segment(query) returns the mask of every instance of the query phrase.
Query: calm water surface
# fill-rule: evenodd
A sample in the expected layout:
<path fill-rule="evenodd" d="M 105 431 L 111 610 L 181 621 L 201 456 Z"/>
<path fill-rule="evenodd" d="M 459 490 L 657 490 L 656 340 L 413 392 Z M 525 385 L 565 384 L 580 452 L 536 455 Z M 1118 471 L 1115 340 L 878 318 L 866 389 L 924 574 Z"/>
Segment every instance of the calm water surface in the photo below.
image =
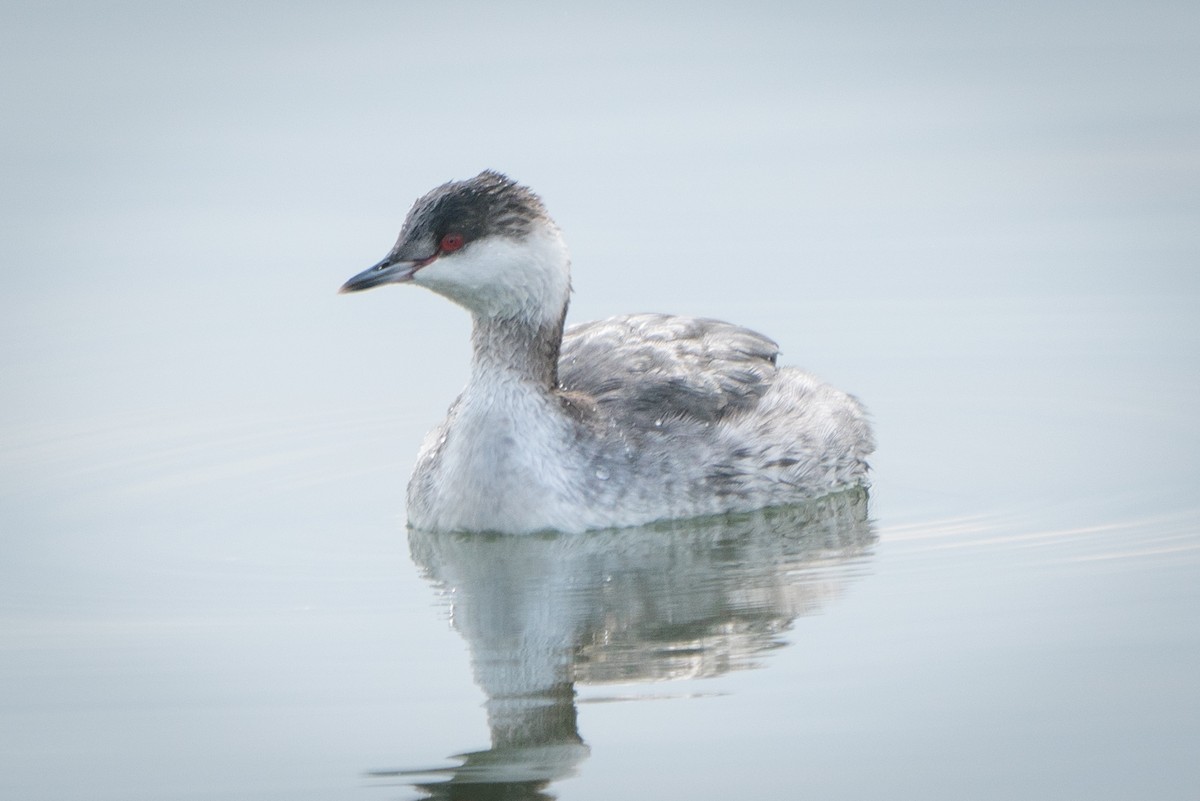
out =
<path fill-rule="evenodd" d="M 753 7 L 751 12 L 410 9 L 371 3 L 333 10 L 302 4 L 184 11 L 151 5 L 92 11 L 32 5 L 0 11 L 2 85 L 13 124 L 0 133 L 5 178 L 0 311 L 0 797 L 16 799 L 817 798 L 1194 799 L 1200 787 L 1200 495 L 1200 313 L 1200 51 L 1194 10 L 1185 5 L 1014 6 L 999 10 Z M 859 395 L 873 412 L 880 442 L 872 489 L 760 514 L 572 536 L 433 535 L 406 530 L 402 493 L 418 444 L 466 380 L 467 318 L 441 299 L 412 289 L 338 298 L 336 286 L 386 251 L 411 200 L 434 184 L 490 165 L 541 190 L 574 251 L 573 321 L 644 309 L 724 317 L 770 333 L 796 363 Z"/>

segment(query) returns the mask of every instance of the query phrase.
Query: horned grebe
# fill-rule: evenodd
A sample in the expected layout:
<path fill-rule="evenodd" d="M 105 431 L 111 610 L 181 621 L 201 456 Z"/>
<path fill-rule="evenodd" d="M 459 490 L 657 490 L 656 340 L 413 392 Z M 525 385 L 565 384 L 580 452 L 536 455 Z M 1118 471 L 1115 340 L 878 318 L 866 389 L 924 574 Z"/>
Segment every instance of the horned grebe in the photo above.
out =
<path fill-rule="evenodd" d="M 561 233 L 536 194 L 495 171 L 485 171 L 470 180 L 445 183 L 415 201 L 393 248 L 382 261 L 344 283 L 341 292 L 361 291 L 386 283 L 416 283 L 449 298 L 471 312 L 473 356 L 469 381 L 442 424 L 425 438 L 408 489 L 408 524 L 419 529 L 522 533 L 544 530 L 577 531 L 755 509 L 799 502 L 866 481 L 867 458 L 875 444 L 863 409 L 854 398 L 797 369 L 776 366 L 777 344 L 758 333 L 720 321 L 656 314 L 622 316 L 563 329 L 570 288 L 570 261 Z"/>

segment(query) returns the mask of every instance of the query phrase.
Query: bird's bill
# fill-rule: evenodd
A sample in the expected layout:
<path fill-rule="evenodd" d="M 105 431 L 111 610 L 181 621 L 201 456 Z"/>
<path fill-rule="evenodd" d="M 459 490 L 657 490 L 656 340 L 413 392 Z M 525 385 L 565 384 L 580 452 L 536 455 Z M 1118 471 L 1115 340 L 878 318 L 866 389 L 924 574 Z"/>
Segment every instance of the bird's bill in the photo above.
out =
<path fill-rule="evenodd" d="M 387 257 L 378 263 L 347 280 L 340 289 L 339 293 L 348 293 L 366 290 L 381 285 L 389 283 L 402 283 L 411 281 L 415 273 L 429 261 L 395 260 L 391 257 Z"/>

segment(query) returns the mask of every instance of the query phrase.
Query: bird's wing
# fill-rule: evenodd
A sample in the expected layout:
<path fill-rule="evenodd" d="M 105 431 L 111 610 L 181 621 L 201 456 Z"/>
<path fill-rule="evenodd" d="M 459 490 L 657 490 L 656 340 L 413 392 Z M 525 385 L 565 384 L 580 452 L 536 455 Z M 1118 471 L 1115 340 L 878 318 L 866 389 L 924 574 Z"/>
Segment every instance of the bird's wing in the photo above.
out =
<path fill-rule="evenodd" d="M 576 325 L 565 331 L 559 367 L 559 383 L 565 391 L 584 394 L 610 415 L 622 419 L 660 422 L 667 418 L 712 422 L 754 406 L 769 386 L 776 372 L 775 362 L 778 351 L 776 343 L 756 332 L 717 320 L 654 314 L 636 314 Z"/>

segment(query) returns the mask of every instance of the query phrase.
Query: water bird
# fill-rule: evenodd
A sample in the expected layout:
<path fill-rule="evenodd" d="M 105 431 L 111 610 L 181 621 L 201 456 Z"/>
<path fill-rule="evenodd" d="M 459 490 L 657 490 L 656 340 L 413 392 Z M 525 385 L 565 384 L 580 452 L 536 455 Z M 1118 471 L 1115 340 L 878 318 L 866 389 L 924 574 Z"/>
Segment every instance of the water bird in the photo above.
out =
<path fill-rule="evenodd" d="M 722 321 L 662 314 L 631 314 L 564 328 L 570 290 L 570 257 L 560 230 L 535 192 L 498 172 L 486 170 L 475 177 L 438 186 L 415 201 L 390 252 L 375 265 L 347 280 L 340 292 L 355 292 L 391 283 L 411 283 L 431 289 L 465 308 L 472 316 L 470 380 L 441 423 L 422 443 L 407 494 L 409 526 L 428 531 L 571 532 L 751 510 L 797 503 L 866 482 L 874 438 L 863 406 L 853 397 L 796 368 L 777 366 L 778 345 L 759 333 Z"/>

